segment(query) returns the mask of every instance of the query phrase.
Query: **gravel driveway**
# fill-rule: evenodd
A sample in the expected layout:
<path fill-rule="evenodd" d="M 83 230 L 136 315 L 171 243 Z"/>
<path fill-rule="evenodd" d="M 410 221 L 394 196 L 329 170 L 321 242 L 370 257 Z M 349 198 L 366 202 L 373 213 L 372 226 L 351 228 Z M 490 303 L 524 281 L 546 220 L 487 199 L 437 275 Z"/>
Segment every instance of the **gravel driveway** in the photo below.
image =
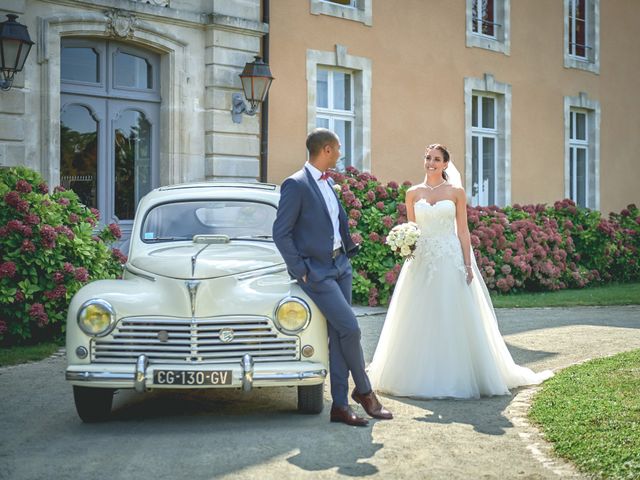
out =
<path fill-rule="evenodd" d="M 247 395 L 237 391 L 156 392 L 141 396 L 127 392 L 116 395 L 112 422 L 85 426 L 76 415 L 70 386 L 64 381 L 65 358 L 58 355 L 40 362 L 0 369 L 0 479 L 153 479 L 270 478 L 279 479 L 354 477 L 389 478 L 554 478 L 578 476 L 570 465 L 553 457 L 550 448 L 526 419 L 526 410 L 535 388 L 521 389 L 508 396 L 469 401 L 442 400 L 422 401 L 386 397 L 385 403 L 397 417 L 391 422 L 375 421 L 366 429 L 328 423 L 328 411 L 318 416 L 297 415 L 295 389 L 256 390 Z M 555 309 L 498 309 L 501 330 L 516 361 L 535 369 L 560 369 L 577 362 L 640 348 L 640 306 Z M 385 315 L 376 313 L 360 316 L 367 361 L 372 355 Z M 326 410 L 331 405 L 326 388 Z"/>

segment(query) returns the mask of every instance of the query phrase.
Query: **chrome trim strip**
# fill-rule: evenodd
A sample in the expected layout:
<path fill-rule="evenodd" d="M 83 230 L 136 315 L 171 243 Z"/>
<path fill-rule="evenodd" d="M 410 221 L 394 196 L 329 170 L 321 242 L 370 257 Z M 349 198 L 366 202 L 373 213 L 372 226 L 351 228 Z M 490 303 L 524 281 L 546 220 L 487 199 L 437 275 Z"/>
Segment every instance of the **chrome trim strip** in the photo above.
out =
<path fill-rule="evenodd" d="M 66 380 L 73 381 L 103 381 L 107 382 L 116 381 L 129 381 L 133 382 L 135 378 L 135 374 L 123 372 L 91 372 L 83 371 L 85 372 L 66 371 L 65 376 Z"/>
<path fill-rule="evenodd" d="M 191 280 L 185 282 L 189 292 L 191 305 L 192 319 L 195 318 L 196 300 L 197 291 L 199 286 L 201 282 L 197 280 Z"/>
<path fill-rule="evenodd" d="M 248 370 L 244 370 L 243 364 L 243 371 L 242 382 L 243 390 L 250 391 L 255 381 L 265 381 L 284 382 L 296 380 L 301 380 L 325 379 L 327 375 L 327 370 L 325 369 L 294 373 L 281 373 L 257 374 L 252 371 L 253 366 L 249 366 Z M 86 371 L 80 372 L 70 371 L 66 371 L 65 376 L 67 381 L 107 382 L 120 381 L 133 382 L 136 389 L 137 382 L 136 381 L 137 373 L 113 372 L 90 372 Z M 249 390 L 245 390 L 245 384 L 248 386 Z"/>
<path fill-rule="evenodd" d="M 137 392 L 141 393 L 146 390 L 146 371 L 149 363 L 147 357 L 144 355 L 140 355 L 137 360 L 135 369 L 134 380 L 134 388 Z"/>
<path fill-rule="evenodd" d="M 254 374 L 253 379 L 255 381 L 280 381 L 301 380 L 318 379 L 322 379 L 326 378 L 327 370 L 323 369 L 321 370 L 311 371 L 295 373 L 284 373 L 262 374 Z"/>
<path fill-rule="evenodd" d="M 131 274 L 142 278 L 150 281 L 155 282 L 156 278 L 150 275 L 149 275 L 133 270 L 129 263 L 128 263 L 124 265 L 124 269 Z"/>
<path fill-rule="evenodd" d="M 286 265 L 282 264 L 277 266 L 269 267 L 259 270 L 241 274 L 236 275 L 236 278 L 240 281 L 242 281 L 258 277 L 272 274 L 279 273 L 286 271 Z"/>
<path fill-rule="evenodd" d="M 242 358 L 241 364 L 242 372 L 242 387 L 243 391 L 247 392 L 251 391 L 254 378 L 254 361 L 251 355 L 245 354 Z"/>

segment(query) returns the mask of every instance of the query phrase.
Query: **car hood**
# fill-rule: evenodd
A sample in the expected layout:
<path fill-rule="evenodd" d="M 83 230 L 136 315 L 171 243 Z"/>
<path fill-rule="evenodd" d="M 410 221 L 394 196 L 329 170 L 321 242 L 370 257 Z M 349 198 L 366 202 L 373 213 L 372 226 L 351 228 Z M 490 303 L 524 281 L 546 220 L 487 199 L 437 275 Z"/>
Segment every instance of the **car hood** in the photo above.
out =
<path fill-rule="evenodd" d="M 129 261 L 135 267 L 150 273 L 178 279 L 198 279 L 215 278 L 243 273 L 282 264 L 283 260 L 274 244 L 258 242 L 250 243 L 215 244 L 207 246 L 201 245 L 161 246 L 146 252 L 144 256 L 138 256 Z M 192 270 L 192 258 L 197 255 L 194 268 Z"/>

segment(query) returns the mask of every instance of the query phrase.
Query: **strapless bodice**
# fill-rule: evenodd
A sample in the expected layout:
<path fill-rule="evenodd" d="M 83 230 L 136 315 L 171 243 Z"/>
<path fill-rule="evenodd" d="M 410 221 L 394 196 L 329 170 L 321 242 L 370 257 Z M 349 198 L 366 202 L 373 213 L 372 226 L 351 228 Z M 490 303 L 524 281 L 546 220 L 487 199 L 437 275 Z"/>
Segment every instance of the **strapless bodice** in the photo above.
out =
<path fill-rule="evenodd" d="M 415 218 L 421 232 L 415 253 L 415 259 L 420 268 L 428 268 L 430 275 L 437 271 L 441 260 L 453 266 L 464 275 L 465 271 L 464 262 L 460 242 L 457 236 L 455 228 L 456 208 L 454 201 L 447 199 L 442 200 L 430 205 L 426 200 L 422 199 L 414 203 Z"/>
<path fill-rule="evenodd" d="M 448 199 L 441 200 L 433 204 L 429 204 L 426 200 L 421 199 L 416 202 L 414 206 L 416 222 L 421 230 L 421 236 L 426 238 L 455 235 L 455 224 L 456 208 L 455 204 L 452 200 Z"/>

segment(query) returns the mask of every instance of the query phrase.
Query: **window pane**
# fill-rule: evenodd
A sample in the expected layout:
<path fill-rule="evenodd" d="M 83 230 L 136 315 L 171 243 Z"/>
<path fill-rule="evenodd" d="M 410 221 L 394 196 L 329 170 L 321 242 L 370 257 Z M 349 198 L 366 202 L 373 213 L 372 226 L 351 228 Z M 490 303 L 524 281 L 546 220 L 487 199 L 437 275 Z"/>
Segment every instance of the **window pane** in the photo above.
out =
<path fill-rule="evenodd" d="M 586 20 L 586 0 L 574 0 L 575 11 L 575 15 L 576 19 L 585 20 Z"/>
<path fill-rule="evenodd" d="M 316 127 L 323 128 L 330 128 L 329 123 L 329 119 L 327 118 L 321 117 L 317 117 L 316 120 Z"/>
<path fill-rule="evenodd" d="M 317 96 L 317 107 L 324 108 L 329 108 L 328 99 L 328 77 L 329 73 L 327 70 L 319 69 L 317 71 L 317 83 L 316 87 L 317 91 L 316 98 Z"/>
<path fill-rule="evenodd" d="M 472 0 L 472 31 L 474 32 L 478 32 L 478 1 L 480 0 Z"/>
<path fill-rule="evenodd" d="M 342 155 L 338 161 L 336 167 L 338 170 L 343 171 L 348 166 L 353 166 L 352 149 L 352 121 L 337 119 L 334 122 L 334 130 L 340 139 L 342 145 L 341 150 Z"/>
<path fill-rule="evenodd" d="M 479 160 L 478 149 L 479 137 L 475 136 L 472 136 L 472 191 L 471 193 L 474 204 L 477 205 L 479 204 L 479 173 Z"/>
<path fill-rule="evenodd" d="M 99 60 L 99 55 L 97 51 L 92 48 L 86 47 L 63 47 L 61 53 L 61 78 L 64 80 L 78 81 L 96 83 L 100 83 Z"/>
<path fill-rule="evenodd" d="M 245 236 L 270 236 L 276 215 L 276 210 L 273 206 L 258 202 L 231 200 L 177 202 L 161 204 L 149 211 L 141 230 L 141 235 L 144 242 L 160 242 L 168 238 L 182 238 L 191 240 L 194 235 L 203 234 L 222 234 L 230 237 Z"/>
<path fill-rule="evenodd" d="M 494 19 L 494 0 L 482 0 L 482 18 L 483 22 L 482 27 L 482 34 L 490 36 L 495 36 Z"/>
<path fill-rule="evenodd" d="M 576 203 L 581 206 L 586 207 L 587 205 L 587 150 L 584 148 L 576 148 L 576 182 L 577 196 Z"/>
<path fill-rule="evenodd" d="M 472 97 L 472 126 L 474 127 L 478 127 L 478 96 L 474 95 Z"/>
<path fill-rule="evenodd" d="M 574 55 L 582 57 L 586 57 L 586 23 L 581 20 L 575 20 L 575 44 Z"/>
<path fill-rule="evenodd" d="M 152 67 L 146 59 L 119 51 L 116 56 L 115 74 L 116 72 L 115 82 L 117 86 L 122 87 L 149 89 L 153 88 L 152 75 Z"/>
<path fill-rule="evenodd" d="M 575 117 L 576 125 L 576 140 L 587 140 L 586 133 L 586 113 L 576 113 Z"/>
<path fill-rule="evenodd" d="M 61 183 L 65 188 L 73 190 L 79 197 L 81 202 L 89 208 L 98 208 L 97 195 L 97 159 L 98 137 L 98 123 L 92 116 L 88 108 L 78 105 L 72 105 L 65 108 L 61 113 L 60 140 L 60 149 Z"/>
<path fill-rule="evenodd" d="M 574 122 L 575 112 L 570 112 L 570 139 L 575 139 L 574 124 Z"/>
<path fill-rule="evenodd" d="M 483 138 L 483 141 L 482 182 L 483 197 L 487 205 L 493 205 L 496 203 L 495 196 L 495 138 Z"/>
<path fill-rule="evenodd" d="M 151 190 L 151 125 L 141 112 L 130 110 L 124 111 L 115 123 L 114 142 L 115 172 L 115 208 L 116 216 L 121 220 L 128 220 L 133 219 L 137 204 L 141 197 Z"/>
<path fill-rule="evenodd" d="M 575 190 L 574 186 L 575 182 L 575 147 L 570 147 L 570 151 L 569 168 L 570 169 L 569 176 L 570 191 L 569 196 L 572 200 L 576 201 L 575 194 Z"/>
<path fill-rule="evenodd" d="M 333 107 L 334 109 L 351 111 L 351 75 L 347 73 L 333 71 Z"/>
<path fill-rule="evenodd" d="M 482 127 L 486 128 L 495 129 L 495 99 L 488 97 L 482 97 Z"/>

